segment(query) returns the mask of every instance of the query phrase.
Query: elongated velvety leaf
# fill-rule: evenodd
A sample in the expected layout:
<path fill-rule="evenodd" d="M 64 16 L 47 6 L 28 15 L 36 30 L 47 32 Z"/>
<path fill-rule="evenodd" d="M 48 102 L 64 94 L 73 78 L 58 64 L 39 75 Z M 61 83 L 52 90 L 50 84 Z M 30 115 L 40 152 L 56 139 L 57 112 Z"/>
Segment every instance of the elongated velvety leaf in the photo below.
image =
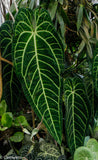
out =
<path fill-rule="evenodd" d="M 79 31 L 82 21 L 83 17 L 83 6 L 84 5 L 80 4 L 79 11 L 77 18 L 77 31 Z"/>
<path fill-rule="evenodd" d="M 59 13 L 58 11 L 57 13 L 57 18 L 60 25 L 61 31 L 61 35 L 63 38 L 64 40 L 65 34 L 65 25 L 63 19 Z"/>
<path fill-rule="evenodd" d="M 17 74 L 23 87 L 24 92 L 27 99 L 30 104 L 40 119 L 44 118 L 43 119 L 43 121 L 50 133 L 60 145 L 61 142 L 62 132 L 62 120 L 60 104 L 61 86 L 61 79 L 60 75 L 61 69 L 60 69 L 62 61 L 62 57 L 63 51 L 62 44 L 51 22 L 50 16 L 49 16 L 48 12 L 42 9 L 37 9 L 32 12 L 32 10 L 28 9 L 21 9 L 18 14 L 16 18 L 15 29 L 15 34 L 14 39 L 15 43 L 14 50 L 14 64 L 16 71 Z"/>
<path fill-rule="evenodd" d="M 85 87 L 89 100 L 89 101 L 91 105 L 91 118 L 94 118 L 95 110 L 96 106 L 95 101 L 96 98 L 95 97 L 94 82 L 93 83 L 92 75 L 91 77 L 89 73 L 86 73 L 84 79 Z"/>
<path fill-rule="evenodd" d="M 97 42 L 96 48 L 94 52 L 93 65 L 93 76 L 95 88 L 97 96 L 98 96 L 98 44 Z"/>
<path fill-rule="evenodd" d="M 7 63 L 2 61 L 2 67 L 3 83 L 3 95 L 2 99 L 5 99 L 7 103 L 8 107 L 8 109 L 12 111 L 13 108 L 17 108 L 16 107 L 18 104 L 19 99 L 20 95 L 21 87 L 19 84 L 19 82 L 16 77 L 15 73 L 12 66 L 11 65 Z M 6 21 L 0 28 L 0 39 L 1 51 L 2 57 L 11 62 L 12 62 L 12 40 L 13 30 L 13 26 L 12 21 Z"/>
<path fill-rule="evenodd" d="M 52 21 L 53 20 L 56 14 L 57 9 L 58 5 L 58 2 L 53 2 L 49 3 L 48 11 L 49 11 Z"/>
<path fill-rule="evenodd" d="M 76 148 L 82 145 L 83 145 L 88 122 L 89 118 L 90 107 L 86 94 L 82 80 L 76 77 L 74 78 L 67 78 L 64 83 L 64 91 L 65 103 L 66 109 L 65 124 L 67 136 L 67 139 L 68 145 L 72 154 L 73 154 Z"/>

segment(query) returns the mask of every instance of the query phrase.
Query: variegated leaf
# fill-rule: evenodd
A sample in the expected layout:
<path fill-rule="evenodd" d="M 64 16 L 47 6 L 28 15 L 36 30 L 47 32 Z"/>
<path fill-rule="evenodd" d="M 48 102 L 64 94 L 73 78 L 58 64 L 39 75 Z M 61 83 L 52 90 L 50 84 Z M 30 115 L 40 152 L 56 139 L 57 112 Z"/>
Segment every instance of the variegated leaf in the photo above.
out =
<path fill-rule="evenodd" d="M 80 78 L 74 77 L 76 78 L 67 78 L 64 83 L 64 92 L 65 102 L 66 110 L 65 123 L 67 138 L 68 145 L 72 154 L 73 154 L 77 147 L 81 146 L 83 145 L 86 131 L 89 118 L 90 113 L 89 113 L 91 109 L 87 98 L 84 86 L 82 80 Z"/>
<path fill-rule="evenodd" d="M 23 87 L 24 92 L 27 99 L 30 104 L 39 118 L 42 119 L 43 117 L 43 121 L 48 130 L 58 143 L 61 144 L 62 134 L 62 123 L 61 108 L 60 104 L 61 94 L 61 75 L 60 77 L 62 60 L 63 51 L 63 47 L 61 41 L 56 32 L 52 23 L 49 15 L 47 11 L 43 10 L 44 9 L 36 8 L 33 13 L 32 10 L 28 9 L 21 9 L 16 17 L 14 43 L 14 65 L 16 70 L 17 76 L 18 76 Z"/>
<path fill-rule="evenodd" d="M 95 88 L 97 96 L 98 96 L 98 44 L 97 42 L 96 47 L 94 52 L 93 65 L 93 76 Z"/>
<path fill-rule="evenodd" d="M 18 80 L 14 71 L 13 66 L 6 62 L 3 62 L 2 60 L 2 68 L 3 84 L 3 94 L 2 99 L 5 99 L 7 103 L 8 107 L 8 109 L 12 111 L 13 109 L 17 107 L 19 100 L 21 88 L 20 84 Z M 12 62 L 12 47 L 13 31 L 13 26 L 12 21 L 6 21 L 5 24 L 4 22 L 0 28 L 0 37 L 1 53 L 2 57 L 7 60 L 11 62 Z"/>

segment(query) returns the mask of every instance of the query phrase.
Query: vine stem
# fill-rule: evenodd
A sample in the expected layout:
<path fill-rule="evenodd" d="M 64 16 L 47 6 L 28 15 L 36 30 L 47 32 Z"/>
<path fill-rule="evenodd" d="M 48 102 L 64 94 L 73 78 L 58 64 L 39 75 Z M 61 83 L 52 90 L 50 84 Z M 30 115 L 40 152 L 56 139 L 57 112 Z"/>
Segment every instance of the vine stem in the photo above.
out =
<path fill-rule="evenodd" d="M 3 4 L 10 15 L 13 21 L 14 23 L 15 21 L 15 20 L 9 8 L 7 6 L 6 8 L 5 1 L 3 0 L 1 0 L 2 4 Z"/>
<path fill-rule="evenodd" d="M 2 74 L 2 64 L 0 59 L 0 103 L 1 101 L 3 89 Z M 0 51 L 0 58 L 1 56 L 1 49 Z"/>
<path fill-rule="evenodd" d="M 31 107 L 32 117 L 33 128 L 35 128 L 35 118 L 34 111 Z"/>
<path fill-rule="evenodd" d="M 71 29 L 68 27 L 66 27 L 66 29 L 72 32 L 76 33 L 78 32 Z"/>

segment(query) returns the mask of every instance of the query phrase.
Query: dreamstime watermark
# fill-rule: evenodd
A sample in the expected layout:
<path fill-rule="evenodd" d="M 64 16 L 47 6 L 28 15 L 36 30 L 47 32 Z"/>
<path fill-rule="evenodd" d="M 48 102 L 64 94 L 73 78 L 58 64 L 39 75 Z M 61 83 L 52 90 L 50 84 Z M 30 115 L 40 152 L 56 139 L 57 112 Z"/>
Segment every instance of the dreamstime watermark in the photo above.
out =
<path fill-rule="evenodd" d="M 26 158 L 18 156 L 2 156 L 0 159 L 3 160 L 1 159 L 8 160 L 26 160 Z"/>
<path fill-rule="evenodd" d="M 25 157 L 17 156 L 2 156 L 1 158 L 0 156 L 0 160 L 29 160 Z M 58 160 L 66 160 L 66 157 L 63 155 L 59 157 Z M 38 158 L 35 160 L 43 160 L 43 158 Z M 46 160 L 52 160 L 50 158 Z"/>

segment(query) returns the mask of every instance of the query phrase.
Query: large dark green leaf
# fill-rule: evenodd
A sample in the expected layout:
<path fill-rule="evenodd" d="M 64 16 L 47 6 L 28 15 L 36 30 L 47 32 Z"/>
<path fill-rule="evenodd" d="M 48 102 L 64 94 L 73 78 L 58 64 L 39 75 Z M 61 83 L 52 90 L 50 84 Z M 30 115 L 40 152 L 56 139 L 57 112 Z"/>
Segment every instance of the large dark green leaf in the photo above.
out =
<path fill-rule="evenodd" d="M 8 107 L 8 109 L 12 111 L 13 108 L 16 108 L 17 104 L 18 106 L 19 95 L 21 88 L 19 84 L 19 82 L 16 77 L 15 73 L 12 66 L 11 65 L 7 63 L 2 61 L 2 67 L 3 83 L 3 96 L 2 98 L 6 100 Z M 12 21 L 6 21 L 0 28 L 0 37 L 1 53 L 3 58 L 12 62 L 12 46 L 13 26 Z"/>
<path fill-rule="evenodd" d="M 18 14 L 16 18 L 15 29 L 15 34 L 14 39 L 15 43 L 14 50 L 14 64 L 16 71 L 17 74 L 23 87 L 24 92 L 27 99 L 30 104 L 40 119 L 43 117 L 43 121 L 47 128 L 51 134 L 57 141 L 60 145 L 61 141 L 62 135 L 62 123 L 61 108 L 60 104 L 61 94 L 61 77 L 60 77 L 62 60 L 63 50 L 62 44 L 53 26 L 49 15 L 48 12 L 42 9 L 37 9 L 32 12 L 32 10 L 28 9 L 21 9 Z"/>
<path fill-rule="evenodd" d="M 93 121 L 95 112 L 96 105 L 96 101 L 95 92 L 93 78 L 91 74 L 91 71 L 88 62 L 87 65 L 86 64 L 84 71 L 85 69 L 84 74 L 84 79 L 85 89 L 88 96 L 89 101 L 91 106 L 91 117 L 90 117 Z"/>
<path fill-rule="evenodd" d="M 85 91 L 85 89 L 82 80 L 80 78 L 74 77 L 76 78 L 67 78 L 64 83 L 64 91 L 65 103 L 66 109 L 65 124 L 67 136 L 67 140 L 71 153 L 73 154 L 76 148 L 82 145 L 83 145 L 85 134 L 86 131 L 89 118 L 90 107 L 89 104 Z"/>
<path fill-rule="evenodd" d="M 96 48 L 94 52 L 93 65 L 93 75 L 95 88 L 97 96 L 98 96 L 98 44 L 97 42 Z"/>

